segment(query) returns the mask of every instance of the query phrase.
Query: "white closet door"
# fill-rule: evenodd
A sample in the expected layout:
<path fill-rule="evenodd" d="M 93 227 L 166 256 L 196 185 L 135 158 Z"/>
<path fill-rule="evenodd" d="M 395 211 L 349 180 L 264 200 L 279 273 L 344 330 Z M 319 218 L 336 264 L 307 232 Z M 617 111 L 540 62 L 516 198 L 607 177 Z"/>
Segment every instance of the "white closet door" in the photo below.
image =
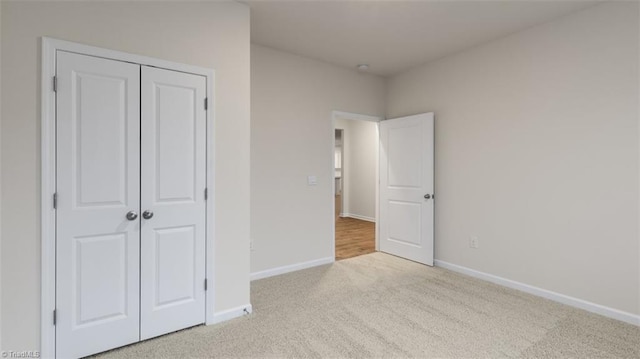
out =
<path fill-rule="evenodd" d="M 139 341 L 139 220 L 127 220 L 127 212 L 139 212 L 139 142 L 140 126 L 139 109 L 140 69 L 138 65 L 63 52 L 57 52 L 57 194 L 58 198 L 57 217 L 56 303 L 57 307 L 56 342 L 56 353 L 59 358 L 81 357 Z"/>
<path fill-rule="evenodd" d="M 206 118 L 205 113 L 206 77 L 142 66 L 142 164 L 141 171 L 142 177 L 141 210 L 146 212 L 141 222 L 141 339 L 146 339 L 205 322 L 205 200 L 204 195 L 206 179 Z"/>

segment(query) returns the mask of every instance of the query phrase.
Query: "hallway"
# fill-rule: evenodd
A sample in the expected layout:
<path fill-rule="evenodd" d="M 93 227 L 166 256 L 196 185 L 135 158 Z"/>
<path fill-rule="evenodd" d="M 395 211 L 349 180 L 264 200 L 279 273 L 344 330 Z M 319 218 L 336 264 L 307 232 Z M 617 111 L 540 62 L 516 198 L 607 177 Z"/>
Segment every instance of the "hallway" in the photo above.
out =
<path fill-rule="evenodd" d="M 348 217 L 339 217 L 341 196 L 337 194 L 336 199 L 335 232 L 336 260 L 340 260 L 375 252 L 375 223 Z"/>

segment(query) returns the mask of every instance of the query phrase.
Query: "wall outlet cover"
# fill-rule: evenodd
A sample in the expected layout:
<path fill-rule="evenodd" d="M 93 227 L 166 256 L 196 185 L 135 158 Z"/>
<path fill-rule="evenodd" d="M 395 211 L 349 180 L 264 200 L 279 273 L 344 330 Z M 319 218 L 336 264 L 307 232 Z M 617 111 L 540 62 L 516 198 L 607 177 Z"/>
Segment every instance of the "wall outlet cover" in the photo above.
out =
<path fill-rule="evenodd" d="M 469 244 L 470 248 L 474 248 L 475 249 L 479 248 L 479 240 L 478 236 L 471 236 L 469 239 Z"/>

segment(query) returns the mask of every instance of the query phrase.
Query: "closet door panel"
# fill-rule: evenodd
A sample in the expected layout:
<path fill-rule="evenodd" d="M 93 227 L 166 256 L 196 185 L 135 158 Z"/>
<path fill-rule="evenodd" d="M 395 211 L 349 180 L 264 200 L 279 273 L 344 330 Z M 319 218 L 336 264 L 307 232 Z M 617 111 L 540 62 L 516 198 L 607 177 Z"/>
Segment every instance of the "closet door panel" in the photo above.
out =
<path fill-rule="evenodd" d="M 56 309 L 57 313 L 56 334 L 56 353 L 58 357 L 81 357 L 139 341 L 139 221 L 127 219 L 127 212 L 139 212 L 140 185 L 139 166 L 140 150 L 139 146 L 140 124 L 139 110 L 140 66 L 122 62 L 59 51 L 57 55 L 57 164 Z"/>
<path fill-rule="evenodd" d="M 206 115 L 204 104 L 206 93 L 206 77 L 162 69 L 142 66 L 142 162 L 141 173 L 142 177 L 141 208 L 147 213 L 141 222 L 141 338 L 145 339 L 203 323 L 205 319 L 205 205 L 204 192 L 206 181 Z"/>

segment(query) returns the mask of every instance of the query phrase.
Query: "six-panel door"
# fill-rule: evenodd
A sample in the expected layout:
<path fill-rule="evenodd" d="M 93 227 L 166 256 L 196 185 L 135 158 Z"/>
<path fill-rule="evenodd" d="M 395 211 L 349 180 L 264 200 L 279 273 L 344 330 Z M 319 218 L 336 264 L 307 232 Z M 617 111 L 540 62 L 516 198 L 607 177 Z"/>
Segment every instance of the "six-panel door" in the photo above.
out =
<path fill-rule="evenodd" d="M 56 356 L 61 357 L 82 357 L 201 323 L 205 320 L 205 252 L 206 114 L 204 106 L 206 79 L 200 76 L 59 51 L 57 57 L 57 164 L 56 311 Z"/>

